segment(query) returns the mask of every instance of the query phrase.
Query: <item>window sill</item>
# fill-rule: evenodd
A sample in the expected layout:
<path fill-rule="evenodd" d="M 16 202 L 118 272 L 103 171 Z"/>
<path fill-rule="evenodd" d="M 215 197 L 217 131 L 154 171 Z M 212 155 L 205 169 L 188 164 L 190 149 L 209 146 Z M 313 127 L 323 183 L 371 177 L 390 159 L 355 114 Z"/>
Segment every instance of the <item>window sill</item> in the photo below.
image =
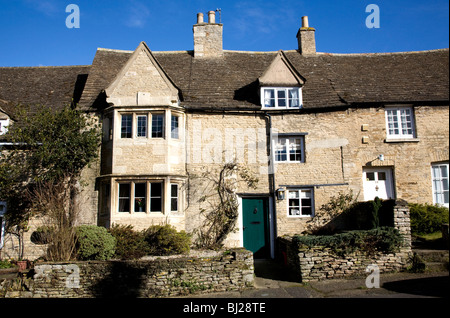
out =
<path fill-rule="evenodd" d="M 387 138 L 386 140 L 385 138 L 385 143 L 403 143 L 405 142 L 416 143 L 420 142 L 420 139 L 418 138 Z"/>
<path fill-rule="evenodd" d="M 290 219 L 300 219 L 311 218 L 314 216 L 308 215 L 288 215 L 287 217 Z"/>

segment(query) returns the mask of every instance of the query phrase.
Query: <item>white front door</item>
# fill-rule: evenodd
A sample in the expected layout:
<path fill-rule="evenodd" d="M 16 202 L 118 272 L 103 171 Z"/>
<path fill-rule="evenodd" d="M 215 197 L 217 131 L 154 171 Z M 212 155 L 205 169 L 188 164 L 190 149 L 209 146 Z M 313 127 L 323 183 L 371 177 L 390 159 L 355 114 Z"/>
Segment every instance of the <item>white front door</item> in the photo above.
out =
<path fill-rule="evenodd" d="M 375 197 L 379 197 L 381 199 L 394 199 L 393 182 L 392 173 L 392 169 L 388 168 L 364 168 L 363 173 L 364 199 L 366 201 L 373 200 Z"/>

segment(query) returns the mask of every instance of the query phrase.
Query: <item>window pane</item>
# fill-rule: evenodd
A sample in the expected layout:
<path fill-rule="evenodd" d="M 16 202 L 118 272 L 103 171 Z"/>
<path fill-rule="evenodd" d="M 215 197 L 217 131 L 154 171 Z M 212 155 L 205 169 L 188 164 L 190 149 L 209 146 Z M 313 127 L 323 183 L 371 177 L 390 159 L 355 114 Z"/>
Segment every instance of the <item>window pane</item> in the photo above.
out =
<path fill-rule="evenodd" d="M 121 126 L 121 138 L 131 138 L 132 136 L 132 115 L 130 114 L 126 114 L 128 115 L 122 115 Z"/>
<path fill-rule="evenodd" d="M 119 185 L 119 212 L 130 212 L 130 184 L 122 183 L 120 184 Z"/>
<path fill-rule="evenodd" d="M 388 117 L 388 124 L 389 134 L 392 135 L 398 135 L 399 133 L 399 127 L 397 115 L 397 111 L 395 110 L 389 110 L 387 111 Z"/>
<path fill-rule="evenodd" d="M 152 116 L 152 138 L 163 138 L 164 136 L 164 115 L 160 114 L 155 114 L 153 115 Z"/>
<path fill-rule="evenodd" d="M 171 187 L 171 211 L 178 211 L 178 185 L 176 184 L 172 184 Z"/>
<path fill-rule="evenodd" d="M 140 137 L 146 137 L 147 135 L 147 115 L 140 115 L 138 116 L 137 117 L 137 136 Z"/>
<path fill-rule="evenodd" d="M 301 161 L 301 139 L 297 138 L 292 138 L 290 139 L 289 140 L 289 147 L 290 161 Z"/>
<path fill-rule="evenodd" d="M 179 117 L 177 116 L 172 116 L 171 119 L 171 138 L 178 139 L 179 137 L 179 131 L 178 133 L 179 125 Z"/>
<path fill-rule="evenodd" d="M 298 107 L 299 105 L 299 90 L 297 89 L 289 89 L 289 107 Z"/>
<path fill-rule="evenodd" d="M 375 179 L 375 173 L 373 172 L 367 172 L 366 175 L 367 181 L 374 181 Z"/>
<path fill-rule="evenodd" d="M 264 89 L 264 106 L 267 107 L 274 107 L 275 105 L 275 90 L 273 89 Z"/>
<path fill-rule="evenodd" d="M 384 172 L 378 172 L 378 180 L 386 180 L 386 173 Z"/>
<path fill-rule="evenodd" d="M 150 190 L 150 211 L 153 212 L 162 212 L 162 183 L 151 183 Z"/>
<path fill-rule="evenodd" d="M 146 183 L 136 183 L 135 186 L 135 206 L 134 211 L 137 212 L 145 212 L 146 210 Z"/>
<path fill-rule="evenodd" d="M 440 167 L 440 174 L 441 178 L 447 178 L 448 176 L 448 170 L 447 166 L 443 165 L 441 166 Z"/>
<path fill-rule="evenodd" d="M 284 90 L 279 90 L 278 89 L 277 94 L 278 107 L 286 107 L 286 91 Z"/>
<path fill-rule="evenodd" d="M 278 141 L 278 142 L 275 147 L 275 160 L 278 161 L 287 161 L 287 156 L 286 141 L 288 141 L 284 138 L 280 138 Z"/>

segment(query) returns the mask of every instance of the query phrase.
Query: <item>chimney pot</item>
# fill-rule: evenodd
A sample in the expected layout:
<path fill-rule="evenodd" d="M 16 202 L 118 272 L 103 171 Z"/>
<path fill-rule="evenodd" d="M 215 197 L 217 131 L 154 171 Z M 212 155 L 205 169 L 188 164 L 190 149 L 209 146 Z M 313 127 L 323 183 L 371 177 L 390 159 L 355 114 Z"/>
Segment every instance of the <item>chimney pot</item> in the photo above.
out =
<path fill-rule="evenodd" d="M 215 23 L 215 11 L 209 11 L 208 14 L 209 23 Z"/>
<path fill-rule="evenodd" d="M 205 23 L 204 22 L 204 20 L 203 13 L 198 13 L 197 16 L 197 24 Z"/>
<path fill-rule="evenodd" d="M 302 27 L 307 28 L 309 28 L 309 25 L 308 16 L 303 16 L 302 19 Z"/>

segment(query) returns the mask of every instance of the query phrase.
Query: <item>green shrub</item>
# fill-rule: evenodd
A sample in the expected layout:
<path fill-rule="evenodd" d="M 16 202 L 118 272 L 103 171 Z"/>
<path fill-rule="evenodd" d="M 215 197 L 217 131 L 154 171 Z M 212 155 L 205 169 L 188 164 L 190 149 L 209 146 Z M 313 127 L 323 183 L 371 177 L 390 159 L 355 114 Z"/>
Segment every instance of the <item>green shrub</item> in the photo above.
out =
<path fill-rule="evenodd" d="M 113 225 L 109 230 L 116 240 L 115 257 L 122 259 L 136 259 L 140 258 L 144 256 L 148 253 L 148 246 L 144 239 L 144 232 L 135 231 L 131 225 Z"/>
<path fill-rule="evenodd" d="M 10 261 L 6 260 L 0 260 L 0 269 L 5 269 L 13 267 L 13 265 Z"/>
<path fill-rule="evenodd" d="M 370 230 L 358 230 L 332 235 L 319 235 L 294 236 L 293 241 L 295 243 L 300 247 L 308 247 L 321 246 L 330 248 L 336 255 L 345 255 L 359 250 L 369 254 L 379 251 L 379 252 L 388 253 L 395 252 L 402 243 L 402 237 L 396 228 L 388 227 L 382 227 Z"/>
<path fill-rule="evenodd" d="M 449 209 L 444 207 L 440 207 L 435 205 L 423 204 L 409 204 L 410 210 L 411 232 L 414 234 L 427 234 L 436 232 L 441 230 L 441 225 L 449 222 Z"/>
<path fill-rule="evenodd" d="M 93 225 L 82 225 L 76 228 L 77 240 L 77 255 L 79 259 L 84 260 L 106 260 L 112 258 L 115 252 L 116 239 L 108 232 L 106 228 Z"/>
<path fill-rule="evenodd" d="M 171 255 L 187 253 L 189 252 L 191 243 L 190 236 L 184 231 L 178 232 L 172 225 L 167 224 L 165 225 L 154 225 L 148 228 L 144 233 L 146 242 L 148 246 L 150 255 Z"/>

